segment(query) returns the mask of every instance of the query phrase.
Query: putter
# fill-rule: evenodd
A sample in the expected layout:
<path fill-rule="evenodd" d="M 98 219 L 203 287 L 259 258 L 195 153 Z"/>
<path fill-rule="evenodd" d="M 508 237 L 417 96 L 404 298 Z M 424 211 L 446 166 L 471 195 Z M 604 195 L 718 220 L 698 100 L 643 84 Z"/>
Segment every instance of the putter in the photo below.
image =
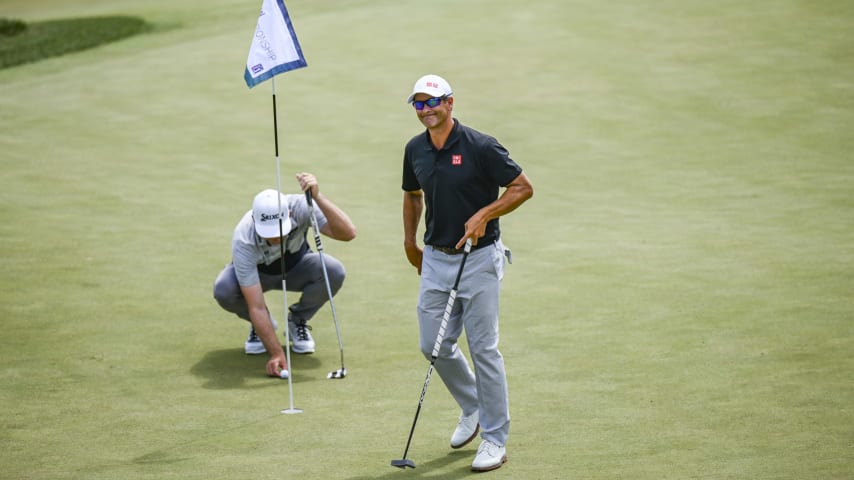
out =
<path fill-rule="evenodd" d="M 463 270 L 467 257 L 471 250 L 472 244 L 471 237 L 466 242 L 461 263 L 454 284 L 450 293 L 431 356 L 431 359 L 416 411 L 402 459 L 392 460 L 390 465 L 402 469 L 411 468 L 415 469 L 415 464 L 413 460 L 407 458 L 408 453 L 415 428 L 436 361 L 438 357 L 439 351 L 454 304 Z"/>
<path fill-rule="evenodd" d="M 320 258 L 326 286 L 339 346 L 341 364 L 341 368 L 328 373 L 326 379 L 343 379 L 347 373 L 344 362 L 343 344 L 338 323 L 327 269 L 324 258 L 323 248 L 321 240 L 310 188 L 305 192 L 308 205 L 311 212 L 311 221 L 316 245 Z"/>

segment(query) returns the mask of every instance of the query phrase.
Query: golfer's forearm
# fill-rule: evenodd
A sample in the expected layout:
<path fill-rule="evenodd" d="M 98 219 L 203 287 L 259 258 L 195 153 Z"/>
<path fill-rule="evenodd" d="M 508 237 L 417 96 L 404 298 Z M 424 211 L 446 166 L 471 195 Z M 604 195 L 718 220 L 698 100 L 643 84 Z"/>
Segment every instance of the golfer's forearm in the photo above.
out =
<path fill-rule="evenodd" d="M 412 246 L 417 245 L 417 232 L 418 222 L 416 221 L 414 222 L 404 221 L 404 245 Z"/>
<path fill-rule="evenodd" d="M 487 221 L 500 217 L 509 213 L 516 209 L 530 197 L 517 192 L 514 192 L 508 189 L 499 199 L 483 208 L 480 213 L 485 217 Z"/>
<path fill-rule="evenodd" d="M 273 352 L 281 348 L 281 344 L 279 343 L 268 312 L 265 307 L 264 309 L 250 309 L 249 313 L 252 324 L 256 334 L 261 340 L 268 352 Z"/>
<path fill-rule="evenodd" d="M 327 224 L 324 233 L 332 238 L 342 241 L 348 241 L 354 239 L 357 234 L 357 229 L 347 214 L 324 196 L 319 193 L 315 200 L 316 204 L 321 210 L 326 218 Z"/>
<path fill-rule="evenodd" d="M 508 185 L 503 193 L 497 200 L 481 209 L 479 213 L 485 217 L 487 221 L 494 219 L 507 214 L 519 207 L 523 203 L 533 196 L 533 188 L 524 173 L 523 173 Z"/>
<path fill-rule="evenodd" d="M 404 245 L 417 245 L 417 230 L 420 220 L 423 207 L 423 199 L 421 195 L 406 192 L 404 193 L 403 206 Z"/>

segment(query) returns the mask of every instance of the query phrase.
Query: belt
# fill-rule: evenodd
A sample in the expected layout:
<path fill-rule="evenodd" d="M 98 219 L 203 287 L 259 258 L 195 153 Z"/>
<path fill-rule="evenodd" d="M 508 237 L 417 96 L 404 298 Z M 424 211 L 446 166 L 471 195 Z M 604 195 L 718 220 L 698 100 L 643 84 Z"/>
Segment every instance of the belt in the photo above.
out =
<path fill-rule="evenodd" d="M 430 245 L 435 250 L 441 252 L 448 255 L 455 255 L 464 253 L 464 249 L 458 249 L 451 247 L 446 247 L 436 246 Z M 492 242 L 486 242 L 484 243 L 479 243 L 478 245 L 472 246 L 472 250 L 475 250 L 484 246 L 492 244 Z"/>

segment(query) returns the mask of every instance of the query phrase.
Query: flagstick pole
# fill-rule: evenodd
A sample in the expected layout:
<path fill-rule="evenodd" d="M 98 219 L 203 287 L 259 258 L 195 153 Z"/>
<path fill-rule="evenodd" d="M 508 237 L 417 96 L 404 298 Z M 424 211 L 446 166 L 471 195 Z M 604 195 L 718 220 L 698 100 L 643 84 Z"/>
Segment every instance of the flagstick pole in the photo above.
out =
<path fill-rule="evenodd" d="M 278 140 L 277 110 L 276 103 L 275 77 L 272 77 L 273 118 L 277 185 L 279 208 L 279 219 L 281 264 L 282 278 L 283 306 L 283 317 L 285 324 L 285 337 L 286 341 L 284 346 L 288 368 L 289 408 L 281 411 L 282 414 L 299 414 L 304 411 L 294 407 L 294 399 L 292 382 L 293 370 L 290 357 L 290 341 L 288 321 L 288 312 L 285 267 L 285 242 L 282 238 L 285 232 L 282 231 L 284 213 L 281 198 L 282 193 L 281 186 L 280 162 Z"/>

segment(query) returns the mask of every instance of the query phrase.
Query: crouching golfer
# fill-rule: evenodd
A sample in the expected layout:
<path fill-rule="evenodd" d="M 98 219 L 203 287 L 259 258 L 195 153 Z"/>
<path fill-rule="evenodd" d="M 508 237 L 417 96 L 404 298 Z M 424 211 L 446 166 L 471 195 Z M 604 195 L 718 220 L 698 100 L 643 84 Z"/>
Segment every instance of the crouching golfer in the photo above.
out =
<path fill-rule="evenodd" d="M 417 81 L 408 100 L 426 131 L 412 138 L 405 147 L 402 179 L 403 199 L 404 249 L 408 260 L 421 275 L 417 312 L 420 330 L 420 343 L 423 354 L 430 359 L 451 290 L 460 265 L 464 245 L 469 237 L 474 245 L 466 261 L 456 297 L 435 365 L 436 370 L 461 409 L 460 421 L 450 440 L 451 448 L 460 448 L 474 439 L 480 426 L 482 440 L 471 467 L 475 472 L 499 468 L 506 460 L 506 446 L 510 422 L 507 385 L 503 358 L 499 350 L 498 314 L 500 282 L 503 277 L 505 249 L 500 238 L 499 217 L 514 210 L 533 195 L 533 187 L 520 167 L 509 156 L 508 151 L 493 138 L 463 125 L 452 117 L 454 99 L 451 87 L 444 79 L 435 75 L 427 75 Z M 456 343 L 465 327 L 474 373 Z M 424 248 L 418 246 L 415 233 L 426 205 Z"/>
<path fill-rule="evenodd" d="M 216 279 L 213 290 L 214 297 L 222 308 L 251 323 L 249 334 L 244 346 L 246 354 L 261 354 L 268 351 L 270 358 L 265 368 L 269 376 L 279 376 L 282 371 L 289 372 L 285 354 L 276 334 L 277 325 L 265 303 L 264 291 L 282 289 L 281 252 L 280 242 L 285 242 L 284 264 L 287 291 L 301 292 L 299 300 L 289 306 L 287 323 L 294 353 L 308 354 L 315 352 L 315 343 L 309 331 L 311 327 L 307 323 L 329 299 L 319 254 L 310 250 L 306 237 L 311 221 L 311 212 L 304 194 L 280 194 L 277 190 L 269 189 L 261 192 L 254 198 L 252 209 L 245 214 L 235 228 L 232 241 L 232 262 L 225 266 Z M 336 240 L 349 241 L 356 237 L 356 228 L 346 213 L 320 193 L 316 178 L 311 173 L 300 173 L 295 176 L 303 193 L 309 189 L 314 200 L 318 227 L 321 233 Z M 342 287 L 346 271 L 340 261 L 324 253 L 332 295 Z M 280 238 L 279 197 L 283 214 Z"/>

